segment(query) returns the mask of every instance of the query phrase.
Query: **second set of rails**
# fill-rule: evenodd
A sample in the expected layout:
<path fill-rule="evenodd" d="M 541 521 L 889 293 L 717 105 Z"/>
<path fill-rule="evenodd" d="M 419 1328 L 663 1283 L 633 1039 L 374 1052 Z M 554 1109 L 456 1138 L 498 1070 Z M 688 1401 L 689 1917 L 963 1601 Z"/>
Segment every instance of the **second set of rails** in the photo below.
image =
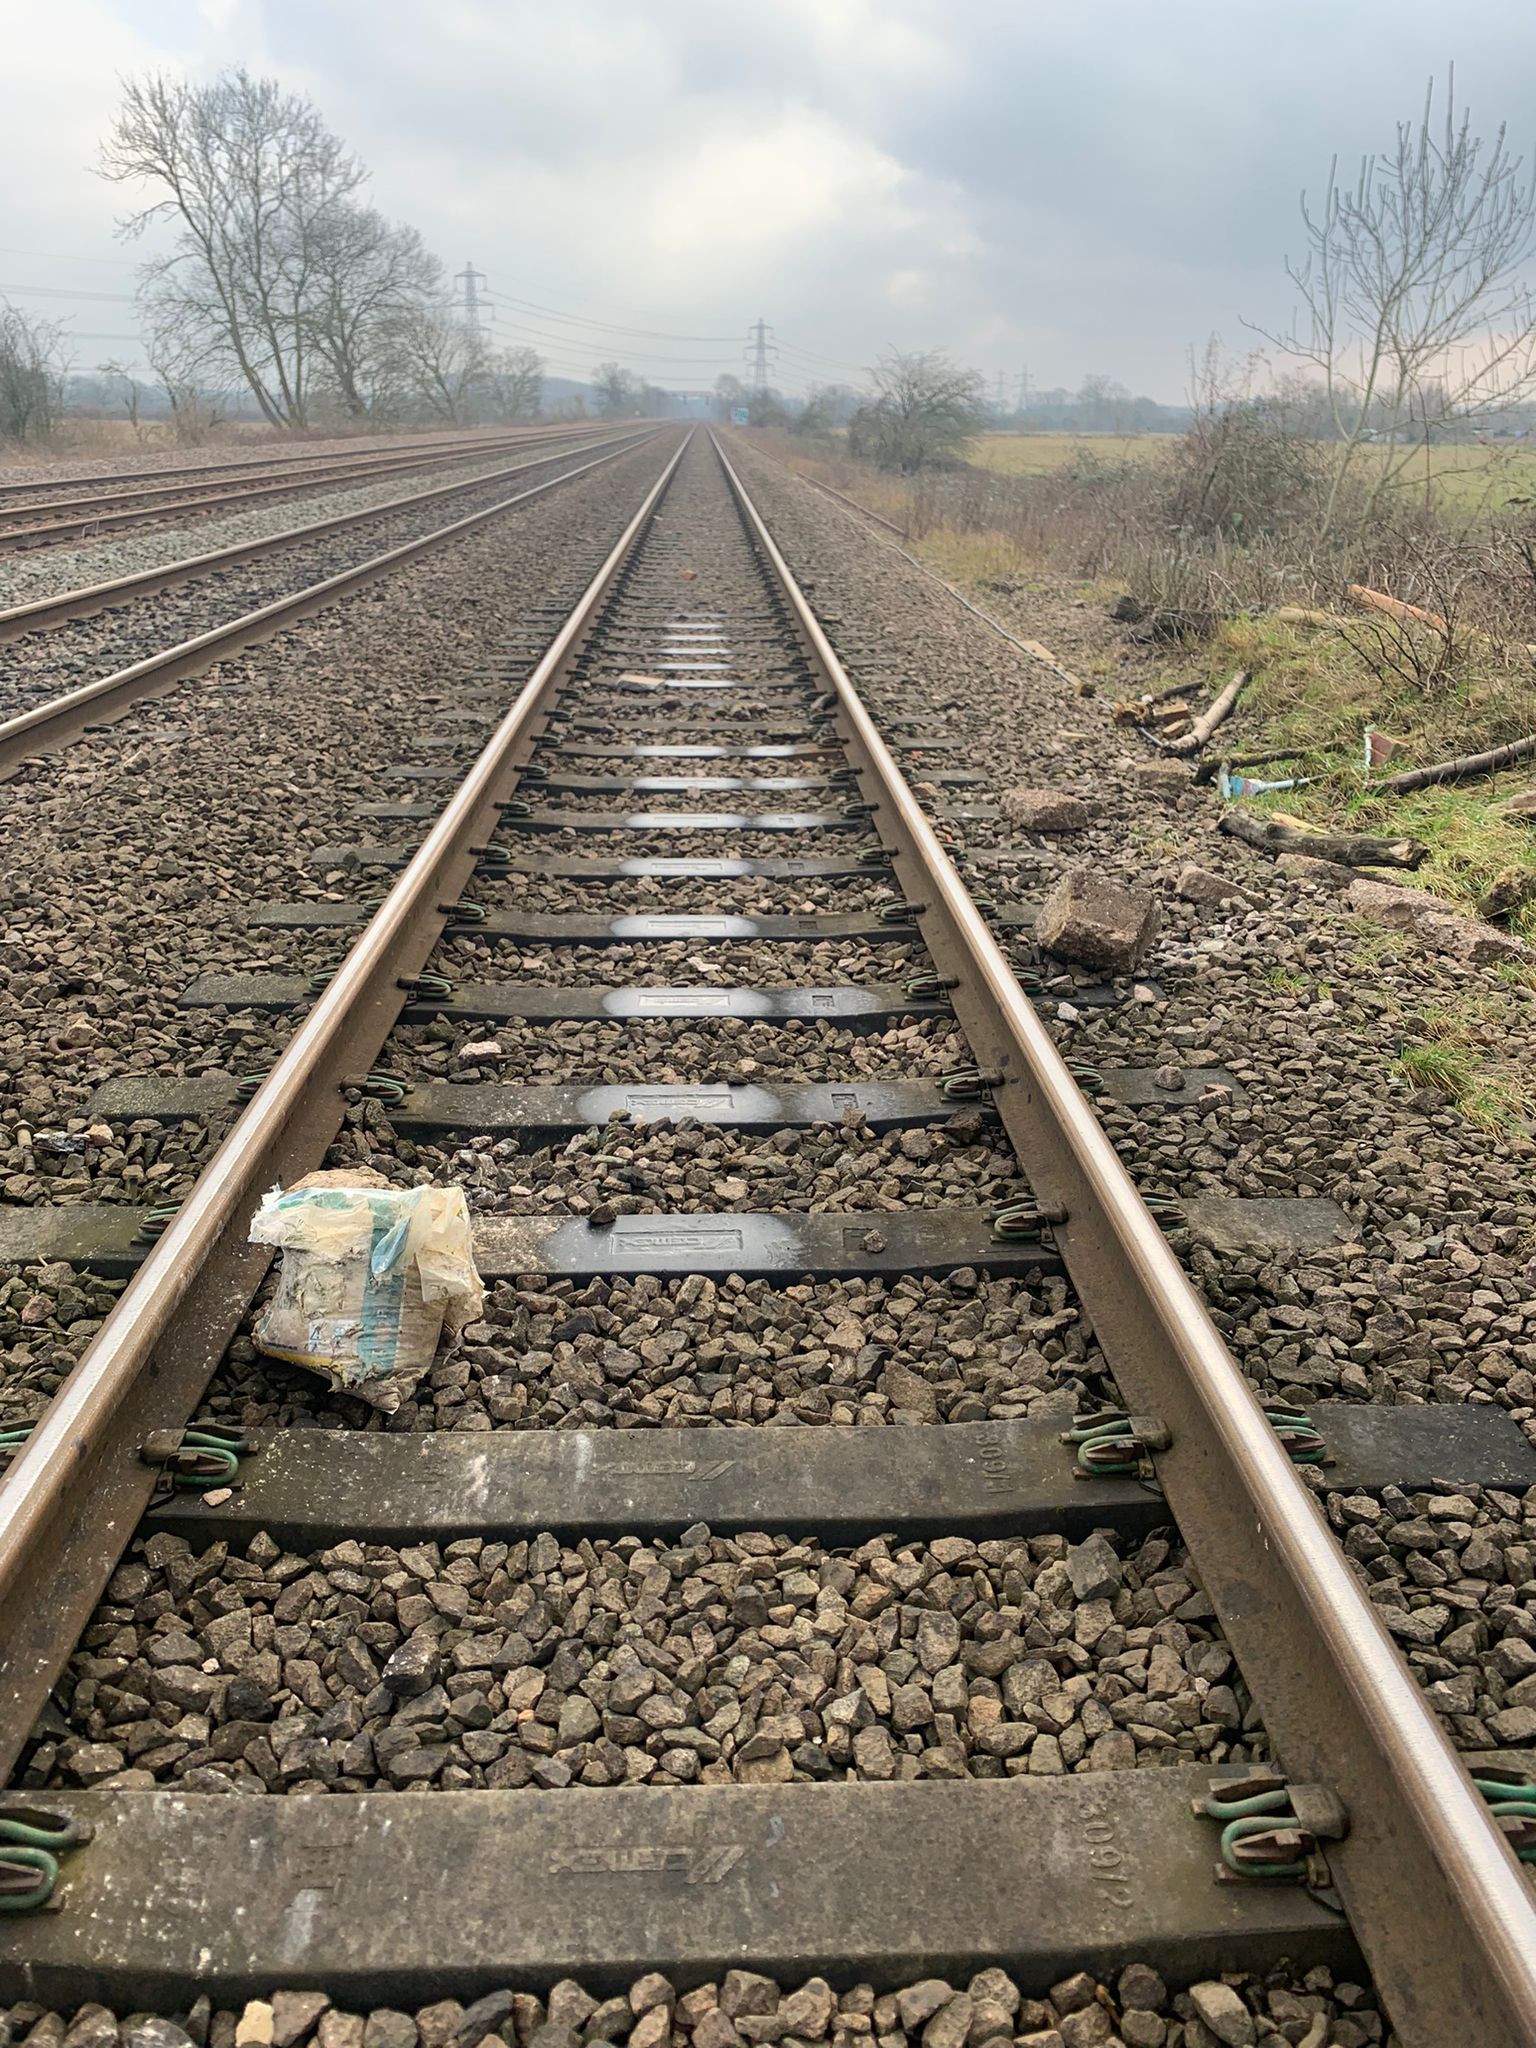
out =
<path fill-rule="evenodd" d="M 374 805 L 351 858 L 397 875 L 375 909 L 354 892 L 261 912 L 275 928 L 358 934 L 312 1004 L 301 982 L 201 989 L 195 1001 L 296 1008 L 302 1019 L 242 1114 L 232 1086 L 104 1089 L 97 1119 L 233 1117 L 227 1138 L 157 1243 L 143 1245 L 136 1213 L 43 1212 L 32 1250 L 136 1275 L 0 1484 L 0 1757 L 17 1765 L 157 1481 L 145 1445 L 180 1453 L 265 1270 L 244 1229 L 264 1189 L 317 1167 L 358 1095 L 376 1094 L 393 1138 L 512 1137 L 529 1153 L 600 1127 L 633 1136 L 676 1122 L 767 1133 L 827 1126 L 943 1135 L 952 1118 L 1005 1133 L 1029 1193 L 1008 1216 L 940 1209 L 486 1215 L 477 1240 L 486 1273 L 808 1279 L 959 1271 L 1066 1275 L 1115 1377 L 1136 1452 L 1126 1475 L 1078 1486 L 1055 1430 L 1021 1420 L 871 1429 L 645 1432 L 617 1427 L 389 1435 L 340 1427 L 257 1433 L 226 1499 L 184 1495 L 150 1521 L 202 1545 L 275 1530 L 292 1549 L 474 1537 L 669 1540 L 695 1525 L 855 1540 L 884 1531 L 972 1535 L 1176 1523 L 1261 1712 L 1272 1768 L 1254 1792 L 1314 1887 L 1214 1884 L 1209 1824 L 1188 1818 L 1211 1773 L 1182 1769 L 955 1780 L 919 1764 L 890 1784 L 657 1784 L 431 1792 L 402 1843 L 395 1796 L 361 1788 L 259 1801 L 162 1792 L 29 1792 L 76 1831 L 51 1914 L 14 1923 L 0 1949 L 0 1985 L 48 1998 L 172 1999 L 203 1983 L 235 1997 L 299 1978 L 377 1997 L 577 1973 L 596 1982 L 659 1965 L 697 1976 L 735 1964 L 877 1976 L 1000 1963 L 1033 1976 L 1131 1953 L 1198 1970 L 1364 1951 L 1406 2044 L 1529 2041 L 1536 2021 L 1536 1917 L 1525 1877 L 1098 1123 L 1019 982 L 1031 906 L 991 907 L 951 853 L 975 778 L 931 731 L 881 732 L 726 452 L 705 436 L 664 436 L 657 480 L 583 598 L 463 693 L 490 733 L 478 751 L 432 732 L 406 773 L 449 798 Z M 402 1023 L 734 1019 L 853 1032 L 927 1018 L 963 1036 L 965 1060 L 944 1079 L 797 1078 L 458 1087 L 414 1081 Z M 834 942 L 917 953 L 910 981 L 644 977 L 647 948 L 812 948 Z M 504 946 L 640 951 L 641 981 L 464 980 Z M 655 912 L 628 893 L 642 880 L 688 890 L 690 908 Z M 134 1872 L 177 1873 L 153 1909 Z M 51 746 L 88 703 L 43 722 Z M 578 908 L 552 908 L 543 893 L 564 882 Z M 1 766 L 25 741 L 0 727 Z"/>
<path fill-rule="evenodd" d="M 137 475 L 87 477 L 77 481 L 0 483 L 0 552 L 92 538 L 229 509 L 234 510 L 427 468 L 439 469 L 494 460 L 500 453 L 568 437 L 572 427 L 543 425 L 472 434 L 465 432 L 407 444 L 311 455 L 288 453 L 254 462 L 183 466 Z"/>

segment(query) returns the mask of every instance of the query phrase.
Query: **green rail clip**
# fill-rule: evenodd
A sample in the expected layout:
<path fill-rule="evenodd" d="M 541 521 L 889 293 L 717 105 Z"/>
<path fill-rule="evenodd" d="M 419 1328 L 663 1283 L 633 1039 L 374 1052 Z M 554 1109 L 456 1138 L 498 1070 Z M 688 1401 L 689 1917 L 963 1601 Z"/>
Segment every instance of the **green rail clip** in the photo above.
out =
<path fill-rule="evenodd" d="M 1192 1801 L 1192 1812 L 1221 1824 L 1220 1859 L 1214 1873 L 1220 1883 L 1295 1883 L 1328 1897 L 1332 1881 L 1322 1844 L 1348 1835 L 1347 1809 L 1327 1786 L 1292 1784 L 1277 1773 L 1260 1767 L 1237 1776 L 1213 1779 L 1208 1793 Z"/>
<path fill-rule="evenodd" d="M 1132 1414 L 1118 1409 L 1106 1409 L 1078 1417 L 1072 1428 L 1062 1433 L 1061 1442 L 1076 1447 L 1076 1479 L 1133 1478 L 1152 1480 L 1156 1477 L 1150 1454 L 1170 1448 L 1173 1435 L 1158 1417 Z"/>
<path fill-rule="evenodd" d="M 175 1490 L 198 1491 L 237 1483 L 241 1457 L 251 1450 L 250 1439 L 242 1432 L 209 1425 L 151 1432 L 140 1449 L 141 1462 L 158 1468 L 157 1499 Z"/>
<path fill-rule="evenodd" d="M 92 1834 L 89 1826 L 52 1811 L 0 1798 L 0 1912 L 17 1914 L 41 1910 L 49 1904 L 59 1876 L 59 1855 L 86 1843 Z"/>

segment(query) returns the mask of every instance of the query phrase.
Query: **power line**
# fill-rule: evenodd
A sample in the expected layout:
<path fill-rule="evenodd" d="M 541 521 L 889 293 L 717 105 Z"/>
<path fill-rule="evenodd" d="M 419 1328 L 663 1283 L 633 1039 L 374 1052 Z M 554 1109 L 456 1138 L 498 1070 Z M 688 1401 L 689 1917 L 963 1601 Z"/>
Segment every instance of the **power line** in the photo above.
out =
<path fill-rule="evenodd" d="M 707 369 L 729 364 L 735 359 L 728 355 L 704 357 L 658 355 L 647 352 L 637 352 L 613 343 L 590 342 L 577 337 L 549 332 L 518 321 L 497 322 L 500 329 L 522 338 L 548 342 L 574 352 L 588 352 L 601 361 L 619 355 L 628 361 L 648 362 L 682 368 Z"/>
<path fill-rule="evenodd" d="M 130 293 L 118 293 L 68 287 L 43 287 L 32 285 L 0 285 L 0 293 L 107 302 L 136 303 L 135 295 Z"/>
<path fill-rule="evenodd" d="M 818 352 L 806 350 L 795 344 L 781 342 L 780 347 L 786 352 L 797 357 L 804 358 L 814 363 L 828 364 L 833 367 L 851 370 L 860 375 L 867 375 L 867 366 L 854 364 L 822 355 Z"/>
<path fill-rule="evenodd" d="M 496 303 L 538 313 L 566 324 L 572 324 L 649 339 L 667 339 L 705 345 L 718 345 L 735 348 L 735 337 L 680 334 L 598 320 L 586 316 L 570 315 L 536 302 L 520 299 L 514 295 L 487 292 L 486 296 Z"/>
<path fill-rule="evenodd" d="M 41 260 L 91 264 L 135 268 L 137 259 L 80 256 L 58 252 L 43 252 L 0 245 L 0 254 L 17 254 Z"/>

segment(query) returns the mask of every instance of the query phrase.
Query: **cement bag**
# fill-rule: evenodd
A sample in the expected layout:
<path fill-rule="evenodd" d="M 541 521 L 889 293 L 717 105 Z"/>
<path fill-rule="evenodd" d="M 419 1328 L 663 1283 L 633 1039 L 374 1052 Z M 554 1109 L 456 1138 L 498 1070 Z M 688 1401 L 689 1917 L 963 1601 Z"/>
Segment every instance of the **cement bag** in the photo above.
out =
<path fill-rule="evenodd" d="M 481 1312 L 485 1292 L 473 1260 L 468 1209 L 463 1191 L 458 1186 L 397 1188 L 370 1168 L 313 1172 L 288 1190 L 272 1189 L 250 1224 L 250 1241 L 278 1246 L 282 1253 L 277 1290 L 257 1320 L 252 1336 L 261 1352 L 319 1374 L 331 1385 L 386 1413 L 395 1413 L 432 1364 L 445 1323 L 452 1338 Z"/>

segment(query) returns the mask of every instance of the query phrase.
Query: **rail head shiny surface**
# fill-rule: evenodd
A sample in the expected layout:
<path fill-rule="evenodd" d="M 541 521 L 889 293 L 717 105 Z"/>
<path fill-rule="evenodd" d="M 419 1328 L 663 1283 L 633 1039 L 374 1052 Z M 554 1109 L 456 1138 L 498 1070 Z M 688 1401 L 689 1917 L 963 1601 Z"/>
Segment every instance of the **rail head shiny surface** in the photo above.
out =
<path fill-rule="evenodd" d="M 1407 2043 L 1440 2048 L 1476 2011 L 1479 2043 L 1536 2043 L 1536 1901 L 1527 1880 L 1185 1274 L 975 905 L 719 441 L 711 436 L 739 507 L 879 784 L 877 830 L 893 824 L 919 866 L 918 893 L 934 907 L 918 920 L 928 941 L 936 908 L 958 939 L 978 992 L 1018 1059 L 996 1096 L 1007 1125 L 1010 1094 L 1023 1091 L 1034 1131 L 1047 1133 L 1088 1212 L 1060 1234 L 1073 1282 L 1094 1315 L 1094 1262 L 1111 1257 L 1122 1269 L 1107 1284 L 1133 1285 L 1137 1304 L 1181 1377 L 1157 1388 L 1164 1407 L 1181 1398 L 1193 1440 L 1156 1461 L 1178 1524 L 1186 1534 L 1199 1526 L 1198 1495 L 1212 1483 L 1203 1450 L 1215 1449 L 1250 1542 L 1260 1547 L 1311 1627 L 1338 1702 L 1374 1747 L 1369 1759 L 1349 1754 L 1325 1708 L 1304 1728 L 1295 1715 L 1275 1714 L 1270 1687 L 1255 1683 L 1255 1697 L 1292 1777 L 1323 1777 L 1312 1765 L 1325 1758 L 1331 1783 L 1347 1783 L 1354 1771 L 1391 1786 L 1400 1811 L 1355 1813 L 1353 1838 L 1372 1840 L 1372 1867 L 1350 1886 L 1352 1917 Z M 1392 1860 L 1398 1819 L 1413 1823 L 1422 1873 L 1442 1880 L 1440 1900 L 1395 1901 L 1407 1871 Z M 1466 1969 L 1447 1964 L 1432 1985 L 1422 1981 L 1446 1948 L 1464 1938 Z M 1196 1563 L 1207 1580 L 1218 1580 L 1222 1560 L 1201 1553 L 1190 1540 Z M 1234 1639 L 1253 1633 L 1218 1603 L 1218 1611 Z M 1341 1874 L 1357 1860 L 1348 1842 L 1335 1853 Z M 1032 1181 L 1046 1162 L 1024 1149 Z M 1397 1932 L 1382 1940 L 1383 1914 L 1392 1914 Z M 1123 1382 L 1129 1362 L 1115 1355 L 1112 1369 Z"/>

